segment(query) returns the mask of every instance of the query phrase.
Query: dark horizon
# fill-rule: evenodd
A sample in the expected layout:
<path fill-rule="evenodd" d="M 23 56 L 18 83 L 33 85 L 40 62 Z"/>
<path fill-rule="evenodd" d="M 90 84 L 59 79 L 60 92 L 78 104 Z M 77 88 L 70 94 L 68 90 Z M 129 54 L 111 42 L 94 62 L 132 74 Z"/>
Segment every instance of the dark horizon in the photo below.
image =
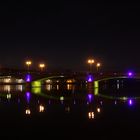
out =
<path fill-rule="evenodd" d="M 33 62 L 33 68 L 37 67 L 39 62 L 45 62 L 48 68 L 60 68 L 76 70 L 83 70 L 88 69 L 87 59 L 91 57 L 95 59 L 96 62 L 102 63 L 102 70 L 124 70 L 131 69 L 135 71 L 140 71 L 140 63 L 137 61 L 140 60 L 139 50 L 140 42 L 140 21 L 139 19 L 140 7 L 138 3 L 107 3 L 103 2 L 97 3 L 90 3 L 87 1 L 65 1 L 41 3 L 41 2 L 35 3 L 37 2 L 32 3 L 24 1 L 25 2 L 11 2 L 5 3 L 1 2 L 0 7 L 1 14 L 0 15 L 1 20 L 0 27 L 0 48 L 1 52 L 0 59 L 0 66 L 5 67 L 14 67 L 25 68 L 25 61 L 30 58 Z"/>

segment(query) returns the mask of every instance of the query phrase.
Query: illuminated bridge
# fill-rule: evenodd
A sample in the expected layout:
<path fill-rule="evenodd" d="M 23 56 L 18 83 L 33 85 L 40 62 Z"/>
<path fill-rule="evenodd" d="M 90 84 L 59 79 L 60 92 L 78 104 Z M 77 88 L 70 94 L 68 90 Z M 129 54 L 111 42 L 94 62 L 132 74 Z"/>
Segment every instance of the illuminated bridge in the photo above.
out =
<path fill-rule="evenodd" d="M 45 83 L 46 84 L 52 84 L 67 83 L 71 83 L 71 84 L 76 82 L 75 78 L 67 76 L 59 75 L 57 76 L 51 76 L 39 79 L 31 82 L 31 86 L 34 87 L 39 87 Z"/>
<path fill-rule="evenodd" d="M 32 81 L 31 84 L 32 87 L 39 87 L 44 84 L 51 84 L 68 83 L 72 83 L 70 84 L 81 82 L 89 82 L 86 74 L 84 75 L 70 75 L 72 76 L 68 75 L 60 75 L 52 76 L 48 76 L 35 80 Z M 102 83 L 106 83 L 108 81 L 112 81 L 112 80 L 116 82 L 117 83 L 118 83 L 117 87 L 120 83 L 121 82 L 123 81 L 121 80 L 128 79 L 140 79 L 140 75 L 136 74 L 134 75 L 131 73 L 127 74 L 119 73 L 120 74 L 112 73 L 114 74 L 110 73 L 108 74 L 104 73 L 106 74 L 97 75 L 93 75 L 93 81 L 89 81 L 92 82 L 94 81 L 94 88 L 100 88 L 98 87 L 104 84 Z"/>
<path fill-rule="evenodd" d="M 140 96 L 139 92 L 140 90 L 140 77 L 139 75 L 135 75 L 129 74 L 130 75 L 120 76 L 115 76 L 109 77 L 98 79 L 94 81 L 94 94 L 97 95 L 100 93 L 103 93 L 105 95 L 111 95 L 120 97 L 123 96 Z"/>

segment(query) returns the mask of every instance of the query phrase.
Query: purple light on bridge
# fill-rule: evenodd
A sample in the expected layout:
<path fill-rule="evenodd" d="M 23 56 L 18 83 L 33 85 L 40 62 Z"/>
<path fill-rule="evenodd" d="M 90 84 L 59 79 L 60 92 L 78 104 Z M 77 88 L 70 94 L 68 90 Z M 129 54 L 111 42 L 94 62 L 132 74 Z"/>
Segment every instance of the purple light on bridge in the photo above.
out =
<path fill-rule="evenodd" d="M 29 74 L 27 74 L 25 79 L 27 83 L 28 82 L 31 82 L 31 75 Z"/>
<path fill-rule="evenodd" d="M 133 102 L 130 98 L 128 101 L 129 106 L 132 106 L 133 104 Z"/>
<path fill-rule="evenodd" d="M 128 72 L 128 76 L 131 77 L 133 76 L 133 73 L 132 72 Z"/>
<path fill-rule="evenodd" d="M 93 82 L 93 76 L 92 75 L 88 75 L 88 82 Z"/>

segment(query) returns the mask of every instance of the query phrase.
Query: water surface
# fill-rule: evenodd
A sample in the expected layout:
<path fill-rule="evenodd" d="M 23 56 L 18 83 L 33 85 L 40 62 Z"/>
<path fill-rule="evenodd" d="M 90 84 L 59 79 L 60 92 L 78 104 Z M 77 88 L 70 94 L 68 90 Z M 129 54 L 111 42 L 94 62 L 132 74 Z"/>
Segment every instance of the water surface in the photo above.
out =
<path fill-rule="evenodd" d="M 29 136 L 36 136 L 50 138 L 48 137 L 54 138 L 56 135 L 59 139 L 62 138 L 74 138 L 72 139 L 82 138 L 107 137 L 107 138 L 119 136 L 123 136 L 128 135 L 135 136 L 139 134 L 140 124 L 140 108 L 139 99 L 131 98 L 124 98 L 120 99 L 116 98 L 106 98 L 106 96 L 95 96 L 93 88 L 88 89 L 87 86 L 75 85 L 67 85 L 63 86 L 57 85 L 46 85 L 41 88 L 33 88 L 28 90 L 22 85 L 0 85 L 0 116 L 1 120 L 0 122 L 1 130 L 1 134 L 7 137 L 19 137 L 24 136 L 25 138 Z"/>

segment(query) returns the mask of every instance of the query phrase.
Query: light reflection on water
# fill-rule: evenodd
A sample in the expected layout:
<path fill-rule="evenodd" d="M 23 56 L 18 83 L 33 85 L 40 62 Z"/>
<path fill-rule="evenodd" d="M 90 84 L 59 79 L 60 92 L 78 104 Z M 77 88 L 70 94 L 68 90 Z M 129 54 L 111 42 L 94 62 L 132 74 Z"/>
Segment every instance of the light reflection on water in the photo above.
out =
<path fill-rule="evenodd" d="M 31 125 L 33 130 L 38 129 L 42 131 L 43 126 L 48 127 L 45 130 L 51 126 L 53 131 L 56 126 L 61 127 L 62 125 L 63 131 L 69 129 L 72 135 L 71 131 L 75 128 L 77 130 L 77 126 L 82 125 L 83 127 L 91 125 L 95 128 L 89 127 L 91 132 L 94 134 L 93 132 L 102 130 L 107 131 L 108 133 L 109 129 L 105 129 L 109 126 L 112 126 L 114 123 L 113 129 L 116 128 L 116 123 L 118 127 L 119 125 L 119 129 L 123 128 L 121 125 L 125 123 L 126 126 L 132 125 L 134 123 L 140 125 L 137 123 L 133 122 L 133 120 L 139 121 L 140 114 L 139 111 L 140 107 L 139 100 L 132 98 L 123 98 L 123 100 L 118 99 L 114 98 L 107 98 L 98 96 L 94 93 L 94 89 L 90 88 L 90 89 L 79 88 L 79 86 L 71 84 L 72 85 L 54 85 L 46 85 L 42 87 L 34 88 L 26 90 L 26 88 L 22 85 L 0 85 L 0 108 L 1 120 L 3 120 L 5 127 L 5 121 L 8 124 L 6 130 L 10 125 L 13 126 L 18 123 L 20 129 L 22 125 L 25 131 Z M 88 129 L 84 129 L 85 132 L 89 133 Z M 72 129 L 68 128 L 72 125 Z M 12 121 L 15 122 L 11 125 Z M 22 132 L 21 129 L 18 130 Z M 100 125 L 97 127 L 95 126 Z"/>
<path fill-rule="evenodd" d="M 0 85 L 0 92 L 4 92 L 8 93 L 6 92 L 10 93 L 11 91 L 22 92 L 24 92 L 22 91 L 26 88 L 22 85 Z"/>
<path fill-rule="evenodd" d="M 18 105 L 19 109 L 17 110 L 16 114 L 21 114 L 26 117 L 31 116 L 29 117 L 33 118 L 38 114 L 42 114 L 43 116 L 50 115 L 57 112 L 59 114 L 56 114 L 56 119 L 61 114 L 65 115 L 65 113 L 70 116 L 74 116 L 77 117 L 77 113 L 81 112 L 83 116 L 79 115 L 79 117 L 87 118 L 86 119 L 86 120 L 93 121 L 100 119 L 100 117 L 103 117 L 105 110 L 106 112 L 106 107 L 111 106 L 112 109 L 116 107 L 124 106 L 128 108 L 132 108 L 136 106 L 137 102 L 133 99 L 125 98 L 125 100 L 111 99 L 107 99 L 103 97 L 103 98 L 94 94 L 94 90 L 91 90 L 91 85 L 89 91 L 87 88 L 83 93 L 83 90 L 77 90 L 76 85 L 70 84 L 66 85 L 63 91 L 60 85 L 47 85 L 43 87 L 32 88 L 31 90 L 26 91 L 26 88 L 22 85 L 1 85 L 0 88 L 0 104 L 4 104 L 10 103 L 11 106 L 14 111 L 17 105 Z M 7 107 L 5 104 L 4 110 L 6 111 Z"/>
<path fill-rule="evenodd" d="M 74 91 L 75 89 L 75 85 L 73 84 L 67 84 L 64 86 L 57 84 L 51 85 L 53 84 L 46 84 L 46 86 L 45 86 L 47 91 L 56 90 L 60 90 L 62 88 L 67 90 L 71 90 Z"/>
<path fill-rule="evenodd" d="M 47 106 L 63 105 L 61 106 L 64 110 L 64 112 L 71 113 L 72 109 L 73 111 L 73 106 L 83 104 L 87 109 L 87 114 L 89 114 L 89 110 L 91 112 L 93 112 L 93 107 L 94 99 L 93 95 L 90 90 L 90 94 L 85 93 L 80 95 L 80 91 L 76 91 L 76 86 L 72 84 L 67 84 L 65 89 L 64 90 L 65 93 L 62 93 L 63 91 L 60 85 L 47 85 L 44 87 L 43 88 L 39 87 L 35 88 L 32 88 L 31 91 L 26 91 L 25 87 L 22 85 L 1 85 L 0 88 L 0 95 L 1 101 L 7 99 L 7 102 L 10 102 L 14 104 L 22 105 L 22 108 L 24 109 L 18 110 L 23 112 L 27 115 L 32 115 L 36 112 L 41 113 L 45 113 L 47 110 Z M 91 117 L 88 116 L 89 119 L 93 119 L 96 116 L 96 113 L 94 113 L 94 116 L 93 118 L 93 113 L 91 113 Z M 86 102 L 89 102 L 87 106 Z M 94 109 L 94 112 L 95 112 L 96 109 Z M 2 95 L 6 95 L 5 97 Z"/>

